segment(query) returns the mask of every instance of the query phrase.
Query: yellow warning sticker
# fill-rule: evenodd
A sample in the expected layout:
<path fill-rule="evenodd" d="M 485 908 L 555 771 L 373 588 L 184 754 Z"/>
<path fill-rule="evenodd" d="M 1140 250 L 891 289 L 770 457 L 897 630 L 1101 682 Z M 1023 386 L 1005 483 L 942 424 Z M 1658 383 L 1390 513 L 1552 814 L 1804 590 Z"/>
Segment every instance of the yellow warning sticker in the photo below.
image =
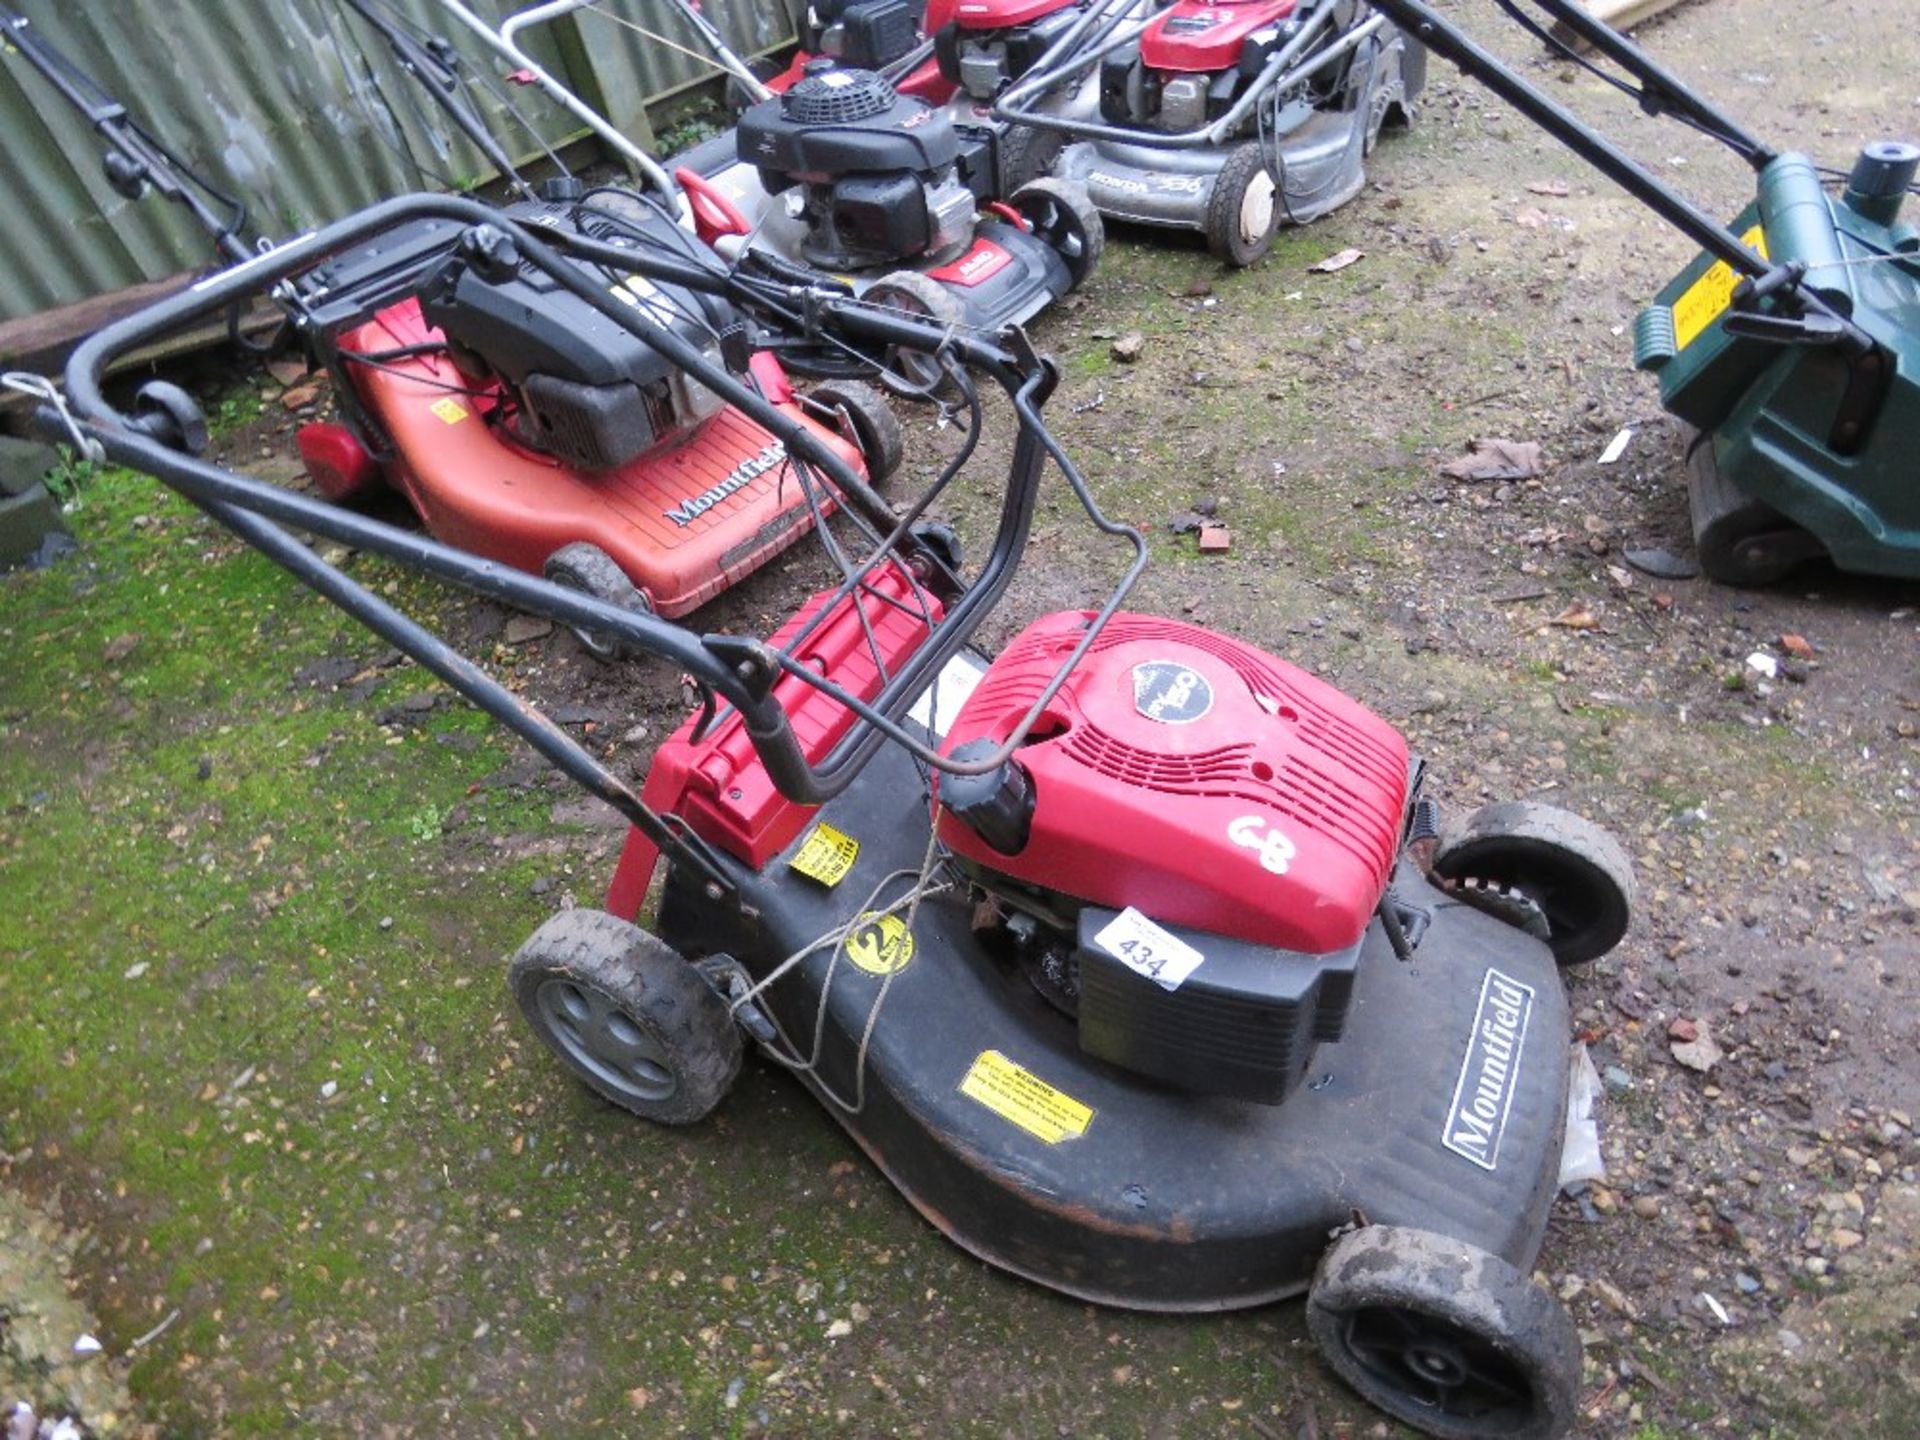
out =
<path fill-rule="evenodd" d="M 1683 350 L 1707 328 L 1729 305 L 1739 278 L 1725 261 L 1718 261 L 1708 268 L 1673 304 L 1672 313 L 1676 350 Z M 1740 237 L 1742 243 L 1769 259 L 1762 227 L 1754 225 Z"/>
<path fill-rule="evenodd" d="M 978 1056 L 961 1083 L 959 1091 L 1045 1143 L 1054 1145 L 1085 1134 L 1096 1111 L 1054 1087 L 999 1052 L 989 1049 Z"/>
<path fill-rule="evenodd" d="M 470 412 L 457 400 L 451 397 L 444 397 L 434 402 L 429 409 L 444 422 L 451 425 L 468 418 Z"/>
<path fill-rule="evenodd" d="M 904 970 L 911 961 L 915 952 L 915 941 L 905 922 L 896 915 L 869 910 L 859 917 L 843 942 L 845 953 L 859 969 L 876 976 L 888 976 Z"/>
<path fill-rule="evenodd" d="M 829 888 L 837 886 L 852 869 L 860 849 L 859 842 L 822 821 L 816 825 L 789 862 L 789 867 Z"/>

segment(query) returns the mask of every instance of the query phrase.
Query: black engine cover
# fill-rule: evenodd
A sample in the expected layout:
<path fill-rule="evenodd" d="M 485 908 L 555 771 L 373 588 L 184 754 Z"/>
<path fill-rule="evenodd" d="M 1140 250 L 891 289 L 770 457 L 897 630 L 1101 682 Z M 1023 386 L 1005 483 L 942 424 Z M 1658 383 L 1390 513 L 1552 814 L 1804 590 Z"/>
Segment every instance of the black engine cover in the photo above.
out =
<path fill-rule="evenodd" d="M 1303 1077 L 1316 1043 L 1341 1038 L 1361 945 L 1329 955 L 1305 955 L 1179 927 L 1163 927 L 1205 954 L 1207 963 L 1182 982 L 1166 989 L 1136 972 L 1093 940 L 1118 913 L 1089 906 L 1079 913 L 1077 952 L 1079 1044 L 1089 1054 L 1199 1093 L 1227 1095 L 1268 1104 L 1279 1104 Z"/>
<path fill-rule="evenodd" d="M 923 179 L 953 164 L 960 148 L 952 121 L 919 99 L 899 95 L 887 81 L 869 71 L 813 68 L 785 94 L 750 107 L 743 113 L 736 136 L 740 161 L 758 168 L 763 186 L 774 195 L 800 183 L 821 183 L 854 173 L 903 174 Z"/>
<path fill-rule="evenodd" d="M 846 66 L 867 69 L 879 68 L 906 54 L 917 44 L 920 7 L 906 0 L 819 0 L 808 10 L 807 49 L 832 56 Z"/>
<path fill-rule="evenodd" d="M 518 435 L 523 442 L 590 471 L 614 468 L 636 457 L 677 427 L 674 384 L 678 367 L 543 271 L 522 266 L 505 279 L 483 275 L 484 267 L 456 249 L 423 284 L 418 296 L 426 319 L 442 331 L 462 369 L 506 382 L 519 402 Z M 632 205 L 615 222 L 569 205 L 526 202 L 507 208 L 505 214 L 524 225 L 586 233 L 615 246 L 670 250 L 681 242 L 670 221 L 650 209 Z M 710 345 L 711 333 L 732 322 L 732 311 L 723 300 L 635 277 L 602 276 L 610 293 L 695 345 Z"/>

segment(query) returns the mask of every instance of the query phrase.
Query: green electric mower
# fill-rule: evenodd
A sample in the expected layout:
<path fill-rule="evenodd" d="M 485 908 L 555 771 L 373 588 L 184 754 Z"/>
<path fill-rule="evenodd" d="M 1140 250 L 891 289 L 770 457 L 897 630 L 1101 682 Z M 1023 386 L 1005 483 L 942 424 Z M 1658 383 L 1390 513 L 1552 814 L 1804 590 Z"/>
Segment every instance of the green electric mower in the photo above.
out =
<path fill-rule="evenodd" d="M 1741 585 L 1771 584 L 1811 558 L 1827 557 L 1843 571 L 1920 578 L 1920 229 L 1899 215 L 1920 167 L 1920 146 L 1890 140 L 1867 145 L 1848 173 L 1824 169 L 1803 155 L 1779 152 L 1758 141 L 1572 0 L 1531 0 L 1552 30 L 1514 0 L 1495 0 L 1523 28 L 1631 95 L 1651 114 L 1667 114 L 1729 145 L 1758 175 L 1756 199 L 1725 229 L 1418 0 L 1372 0 L 1404 32 L 1473 76 L 1702 246 L 1702 252 L 1641 311 L 1634 328 L 1635 365 L 1657 377 L 1663 406 L 1691 429 L 1688 458 L 1693 525 L 1701 569 L 1714 580 Z M 1586 41 L 1594 59 L 1570 47 L 1563 34 Z M 1595 59 L 1611 60 L 1630 79 L 1603 68 Z"/>

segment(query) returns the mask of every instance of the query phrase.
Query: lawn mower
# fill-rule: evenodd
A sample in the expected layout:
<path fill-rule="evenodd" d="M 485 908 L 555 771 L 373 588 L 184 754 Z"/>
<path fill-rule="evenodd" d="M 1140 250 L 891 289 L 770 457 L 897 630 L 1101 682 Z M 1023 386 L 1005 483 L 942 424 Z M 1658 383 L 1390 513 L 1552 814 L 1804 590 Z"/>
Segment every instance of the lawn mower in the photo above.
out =
<path fill-rule="evenodd" d="M 1920 491 L 1910 482 L 1920 441 L 1920 231 L 1899 216 L 1920 167 L 1920 147 L 1894 140 L 1868 144 L 1848 172 L 1825 170 L 1803 155 L 1779 152 L 1748 133 L 1573 0 L 1532 0 L 1557 29 L 1550 32 L 1514 0 L 1498 1 L 1515 22 L 1629 94 L 1649 113 L 1666 113 L 1724 143 L 1757 172 L 1756 200 L 1724 228 L 1418 0 L 1373 0 L 1398 26 L 1473 76 L 1700 246 L 1702 252 L 1664 287 L 1634 323 L 1634 363 L 1657 378 L 1663 406 L 1692 430 L 1688 451 L 1692 521 L 1702 571 L 1715 580 L 1744 585 L 1770 584 L 1821 555 L 1844 571 L 1920 577 Z M 1561 29 L 1631 76 L 1625 80 L 1567 47 Z"/>
<path fill-rule="evenodd" d="M 692 381 L 667 353 L 649 348 L 533 275 L 515 283 L 476 283 L 476 267 L 508 276 L 512 259 L 451 256 L 455 227 L 425 221 L 292 280 L 274 294 L 310 359 L 330 375 L 340 419 L 308 422 L 298 431 L 299 452 L 318 489 L 334 502 L 358 501 L 385 481 L 397 486 L 435 535 L 494 560 L 554 578 L 618 603 L 681 615 L 777 556 L 839 499 L 795 484 L 782 440 Z M 108 178 L 130 198 L 149 187 L 192 204 L 232 260 L 256 253 L 236 238 L 234 222 L 196 198 L 191 175 L 17 15 L 0 8 L 0 25 L 20 53 L 92 119 L 108 144 Z M 900 461 L 900 429 L 884 401 L 868 385 L 841 381 L 800 396 L 772 355 L 754 357 L 754 378 L 773 403 L 864 470 L 857 493 L 876 515 L 887 508 L 866 482 L 884 480 Z M 529 186 L 494 145 L 491 152 L 524 197 L 507 208 L 522 223 L 577 232 L 617 245 L 702 247 L 652 195 L 584 184 L 563 175 Z M 691 351 L 714 351 L 737 318 L 714 299 L 609 274 L 624 302 L 650 310 Z M 441 94 L 459 95 L 450 51 L 439 56 L 384 28 L 402 64 Z M 476 116 L 450 107 L 474 140 L 491 144 Z M 580 635 L 592 655 L 615 657 L 604 636 Z"/>
<path fill-rule="evenodd" d="M 984 337 L 789 278 L 768 256 L 701 264 L 672 244 L 618 247 L 575 229 L 545 231 L 462 198 L 393 200 L 110 326 L 76 351 L 65 374 L 70 410 L 43 404 L 37 426 L 160 478 L 481 707 L 629 821 L 604 909 L 565 909 L 541 926 L 510 961 L 509 985 L 529 1025 L 578 1079 L 610 1102 L 665 1125 L 696 1123 L 726 1096 L 748 1044 L 792 1071 L 918 1210 L 968 1252 L 1031 1280 L 1098 1303 L 1165 1311 L 1229 1310 L 1307 1291 L 1311 1332 L 1334 1368 L 1389 1412 L 1436 1436 L 1553 1436 L 1570 1423 L 1582 1361 L 1578 1337 L 1560 1304 L 1530 1279 L 1556 1184 L 1566 1110 L 1568 1014 L 1558 969 L 1605 953 L 1629 925 L 1633 878 L 1617 843 L 1586 821 L 1533 803 L 1495 804 L 1444 825 L 1398 732 L 1332 687 L 1232 636 L 1122 608 L 1148 553 L 1140 533 L 1107 518 L 1039 413 L 1060 376 L 1014 329 Z M 603 267 L 728 301 L 787 339 L 879 359 L 893 348 L 931 354 L 950 370 L 969 432 L 953 463 L 887 527 L 831 552 L 841 574 L 768 640 L 694 633 L 198 460 L 181 448 L 194 419 L 145 388 L 122 413 L 101 392 L 106 366 L 154 337 L 404 226 L 450 224 L 477 283 L 510 293 L 534 271 L 640 342 L 683 354 L 690 377 L 787 442 L 803 477 L 849 485 L 848 461 L 652 311 L 620 302 Z M 664 657 L 700 689 L 700 708 L 660 750 L 640 795 L 519 696 L 285 533 L 283 524 L 392 558 L 483 594 Z M 1089 521 L 1123 556 L 1099 606 L 1039 617 L 992 660 L 973 644 L 1021 565 L 1049 461 Z M 1003 392 L 1018 421 L 996 527 L 977 569 L 923 528 L 981 434 L 977 373 Z M 665 869 L 651 929 L 639 923 L 659 869 Z M 819 536 L 864 520 L 846 508 Z"/>
<path fill-rule="evenodd" d="M 1424 80 L 1424 51 L 1360 0 L 1182 0 L 1142 16 L 1135 0 L 1097 0 L 1060 32 L 1019 78 L 993 96 L 992 114 L 1047 139 L 1029 142 L 1029 162 L 1084 186 L 1097 208 L 1108 217 L 1149 225 L 1201 230 L 1216 257 L 1237 267 L 1252 264 L 1270 250 L 1279 223 L 1303 224 L 1352 199 L 1364 183 L 1364 163 L 1388 121 L 1407 123 Z M 1097 79 L 1098 114 L 1086 115 L 1066 99 Z"/>
<path fill-rule="evenodd" d="M 735 129 L 680 156 L 673 174 L 690 202 L 697 231 L 710 244 L 732 236 L 796 264 L 826 269 L 878 303 L 912 310 L 948 326 L 990 330 L 1025 322 L 1090 276 L 1104 243 L 1100 218 L 1080 185 L 1043 176 L 1018 186 L 1001 200 L 998 126 L 971 120 L 896 87 L 884 74 L 815 56 L 788 89 L 748 106 Z M 944 373 L 930 356 L 904 353 L 891 357 L 887 373 L 905 393 L 926 393 Z M 581 8 L 585 0 L 553 0 L 509 20 L 513 27 Z M 450 13 L 471 27 L 487 28 L 456 0 L 441 0 Z"/>

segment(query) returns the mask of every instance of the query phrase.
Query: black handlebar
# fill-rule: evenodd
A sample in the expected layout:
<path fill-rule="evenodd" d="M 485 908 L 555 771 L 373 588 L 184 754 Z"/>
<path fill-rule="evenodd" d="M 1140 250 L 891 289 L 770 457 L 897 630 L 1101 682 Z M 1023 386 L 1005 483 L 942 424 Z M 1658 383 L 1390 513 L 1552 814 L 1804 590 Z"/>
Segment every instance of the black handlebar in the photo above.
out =
<path fill-rule="evenodd" d="M 1054 458 L 1101 529 L 1133 537 L 1136 559 L 1074 657 L 1091 641 L 1144 565 L 1144 543 L 1133 531 L 1105 520 L 1038 415 L 1058 376 L 1012 331 L 1007 344 L 862 302 L 831 289 L 809 292 L 754 274 L 750 263 L 705 266 L 689 256 L 611 246 L 565 232 L 534 231 L 484 204 L 459 197 L 419 195 L 390 200 L 234 265 L 99 331 L 76 348 L 65 371 L 66 394 L 85 434 L 102 445 L 108 458 L 159 477 L 463 692 L 628 815 L 630 792 L 562 734 L 556 743 L 579 753 L 559 758 L 554 734 L 527 716 L 527 707 L 438 640 L 278 531 L 283 524 L 382 555 L 507 604 L 573 627 L 603 632 L 672 662 L 737 711 L 776 788 L 798 803 L 821 804 L 843 791 L 879 744 L 892 739 L 935 766 L 973 772 L 1001 762 L 950 762 L 900 726 L 900 718 L 948 660 L 962 649 L 1009 584 L 1025 546 L 1044 463 Z M 887 536 L 880 551 L 904 548 L 918 506 L 902 519 L 820 438 L 639 307 L 624 306 L 567 256 L 732 299 L 750 313 L 809 314 L 844 341 L 942 352 L 993 378 L 1012 398 L 1021 422 L 996 537 L 980 574 L 871 702 L 863 702 L 758 641 L 695 634 L 652 615 L 628 611 L 411 532 L 185 455 L 107 402 L 101 383 L 111 363 L 190 321 L 302 275 L 340 251 L 397 226 L 430 218 L 459 222 L 467 237 L 488 226 L 535 266 L 776 435 Z M 856 721 L 826 758 L 810 763 L 772 689 L 782 673 L 794 673 L 848 707 Z M 64 418 L 47 409 L 39 417 L 42 432 L 62 438 Z M 600 773 L 583 780 L 582 764 Z"/>

